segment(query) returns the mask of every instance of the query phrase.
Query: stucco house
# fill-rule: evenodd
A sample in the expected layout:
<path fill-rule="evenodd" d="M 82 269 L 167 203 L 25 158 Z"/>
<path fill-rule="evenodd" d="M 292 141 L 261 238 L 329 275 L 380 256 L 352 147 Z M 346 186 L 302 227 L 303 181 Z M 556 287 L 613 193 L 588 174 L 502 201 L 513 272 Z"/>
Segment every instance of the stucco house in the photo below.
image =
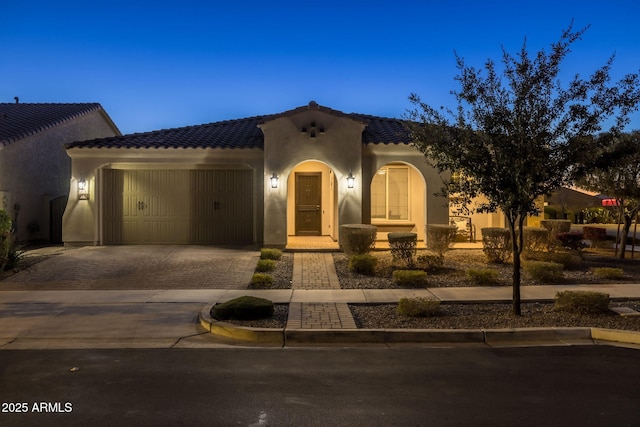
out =
<path fill-rule="evenodd" d="M 62 214 L 67 202 L 71 171 L 71 162 L 64 149 L 64 144 L 73 141 L 120 135 L 120 132 L 99 103 L 49 104 L 17 103 L 0 103 L 0 208 L 6 211 L 13 219 L 15 235 L 18 241 L 35 240 L 43 240 L 57 243 L 62 241 L 61 233 Z"/>
<path fill-rule="evenodd" d="M 259 246 L 286 247 L 289 236 L 328 236 L 337 241 L 340 224 L 369 223 L 377 225 L 382 239 L 390 231 L 415 231 L 424 242 L 426 223 L 446 224 L 448 220 L 447 199 L 435 195 L 442 183 L 438 173 L 410 143 L 410 137 L 402 122 L 396 119 L 341 112 L 312 102 L 307 105 L 280 113 L 200 125 L 90 140 L 80 140 L 65 145 L 72 162 L 72 177 L 69 198 L 63 221 L 63 241 L 68 245 L 141 244 L 249 244 Z"/>

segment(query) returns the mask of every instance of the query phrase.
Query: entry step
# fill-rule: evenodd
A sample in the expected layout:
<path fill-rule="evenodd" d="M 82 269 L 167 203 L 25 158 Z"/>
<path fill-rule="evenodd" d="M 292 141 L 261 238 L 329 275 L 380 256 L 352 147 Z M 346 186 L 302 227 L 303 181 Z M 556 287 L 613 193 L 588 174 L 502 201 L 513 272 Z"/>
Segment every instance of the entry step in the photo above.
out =
<path fill-rule="evenodd" d="M 640 316 L 640 312 L 628 307 L 611 307 L 610 309 L 621 316 L 625 317 L 629 317 Z"/>

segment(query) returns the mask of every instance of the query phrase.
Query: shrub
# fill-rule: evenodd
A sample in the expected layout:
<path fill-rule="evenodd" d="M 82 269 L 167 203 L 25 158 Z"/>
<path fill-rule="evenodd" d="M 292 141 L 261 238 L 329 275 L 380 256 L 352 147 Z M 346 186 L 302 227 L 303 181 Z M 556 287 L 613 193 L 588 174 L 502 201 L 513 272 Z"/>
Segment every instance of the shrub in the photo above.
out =
<path fill-rule="evenodd" d="M 563 277 L 563 265 L 554 262 L 534 261 L 527 261 L 523 263 L 523 270 L 530 276 L 532 280 L 538 283 L 556 282 L 561 280 Z"/>
<path fill-rule="evenodd" d="M 549 232 L 546 228 L 538 227 L 523 227 L 523 234 L 524 240 L 523 253 L 540 252 L 548 249 L 549 245 Z"/>
<path fill-rule="evenodd" d="M 579 232 L 562 232 L 555 236 L 562 246 L 568 249 L 573 250 L 582 258 L 582 250 L 585 246 L 583 233 Z"/>
<path fill-rule="evenodd" d="M 437 314 L 440 308 L 440 301 L 432 298 L 422 297 L 416 297 L 414 298 L 403 298 L 399 300 L 398 307 L 398 312 L 400 315 L 412 317 L 425 317 Z"/>
<path fill-rule="evenodd" d="M 497 283 L 497 278 L 498 274 L 495 270 L 487 269 L 468 269 L 466 272 L 467 278 L 477 285 L 493 285 Z"/>
<path fill-rule="evenodd" d="M 511 247 L 511 237 L 510 230 L 506 228 L 490 228 L 481 228 L 483 245 L 483 251 L 487 257 L 488 261 L 492 263 L 504 263 L 510 258 L 512 250 Z"/>
<path fill-rule="evenodd" d="M 450 245 L 456 238 L 457 228 L 455 225 L 430 224 L 426 226 L 427 248 L 435 252 L 440 256 L 441 256 L 448 250 Z"/>
<path fill-rule="evenodd" d="M 255 273 L 252 277 L 250 283 L 253 288 L 260 289 L 264 289 L 271 288 L 273 281 L 273 276 L 263 273 Z"/>
<path fill-rule="evenodd" d="M 417 234 L 411 232 L 405 233 L 394 232 L 396 233 L 389 233 L 388 238 L 390 249 L 394 261 L 401 260 L 411 269 L 414 265 L 414 257 L 416 252 L 417 238 Z"/>
<path fill-rule="evenodd" d="M 339 240 L 343 250 L 347 255 L 360 254 L 365 254 L 370 252 L 374 247 L 377 234 L 377 228 L 374 226 L 366 224 L 344 224 L 339 227 Z"/>
<path fill-rule="evenodd" d="M 540 220 L 540 225 L 548 230 L 549 230 L 549 249 L 553 249 L 558 245 L 558 241 L 555 237 L 557 234 L 562 233 L 569 232 L 571 227 L 571 221 L 567 220 Z"/>
<path fill-rule="evenodd" d="M 598 277 L 602 278 L 611 279 L 619 279 L 624 277 L 624 273 L 623 269 L 619 268 L 605 267 L 598 267 L 590 269 L 591 273 Z"/>
<path fill-rule="evenodd" d="M 275 269 L 276 263 L 274 260 L 268 259 L 262 259 L 258 260 L 257 265 L 255 271 L 258 272 L 267 272 L 271 271 Z"/>
<path fill-rule="evenodd" d="M 604 228 L 589 226 L 584 226 L 583 229 L 583 233 L 584 239 L 590 241 L 592 247 L 602 247 L 604 243 L 607 239 L 606 229 Z"/>
<path fill-rule="evenodd" d="M 392 274 L 393 278 L 393 282 L 400 287 L 404 288 L 407 287 L 426 287 L 427 283 L 427 273 L 423 271 L 419 270 L 395 270 Z"/>
<path fill-rule="evenodd" d="M 568 252 L 533 252 L 525 254 L 524 258 L 527 260 L 534 261 L 552 262 L 555 263 L 562 264 L 564 268 L 568 268 L 574 264 L 578 264 L 581 259 Z"/>
<path fill-rule="evenodd" d="M 214 319 L 221 320 L 235 319 L 236 320 L 252 320 L 268 318 L 273 316 L 274 310 L 274 303 L 268 300 L 251 296 L 243 296 L 228 301 L 224 303 L 214 305 L 210 313 Z"/>
<path fill-rule="evenodd" d="M 349 262 L 348 266 L 350 270 L 360 274 L 369 275 L 374 275 L 375 267 L 377 263 L 377 258 L 369 254 L 354 254 L 349 257 Z"/>
<path fill-rule="evenodd" d="M 262 248 L 261 251 L 260 259 L 279 260 L 282 256 L 282 251 L 278 249 L 272 248 Z"/>
<path fill-rule="evenodd" d="M 428 269 L 436 269 L 442 267 L 444 264 L 444 256 L 427 254 L 417 255 L 418 266 Z"/>
<path fill-rule="evenodd" d="M 600 314 L 608 311 L 609 301 L 609 295 L 601 292 L 585 291 L 563 291 L 557 293 L 554 302 L 554 309 L 556 310 L 580 314 Z"/>
<path fill-rule="evenodd" d="M 593 208 L 588 208 L 583 211 L 584 215 L 585 222 L 591 224 L 601 224 L 616 223 L 616 216 L 608 209 L 604 207 L 591 207 Z"/>

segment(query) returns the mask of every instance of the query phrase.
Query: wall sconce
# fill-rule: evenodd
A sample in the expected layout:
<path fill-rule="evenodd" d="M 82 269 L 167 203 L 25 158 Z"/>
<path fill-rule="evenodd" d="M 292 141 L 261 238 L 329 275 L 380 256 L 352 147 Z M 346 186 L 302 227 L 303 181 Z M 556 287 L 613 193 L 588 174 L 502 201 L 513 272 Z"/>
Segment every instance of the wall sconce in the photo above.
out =
<path fill-rule="evenodd" d="M 81 179 L 83 180 L 78 180 L 78 200 L 89 200 L 89 194 L 88 185 L 86 181 L 87 180 Z"/>
<path fill-rule="evenodd" d="M 346 179 L 347 179 L 347 182 L 348 188 L 354 188 L 355 178 L 350 171 L 349 174 Z"/>
<path fill-rule="evenodd" d="M 271 188 L 278 188 L 279 178 L 277 175 L 278 174 L 273 173 L 271 177 L 270 176 Z"/>

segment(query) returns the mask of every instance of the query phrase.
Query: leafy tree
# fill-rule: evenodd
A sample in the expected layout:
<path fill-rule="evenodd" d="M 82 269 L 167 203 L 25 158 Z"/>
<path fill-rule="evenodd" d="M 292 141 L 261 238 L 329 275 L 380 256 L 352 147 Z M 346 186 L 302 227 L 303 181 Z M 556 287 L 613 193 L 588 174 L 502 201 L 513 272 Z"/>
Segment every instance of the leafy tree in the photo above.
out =
<path fill-rule="evenodd" d="M 618 246 L 618 257 L 625 258 L 626 241 L 633 219 L 637 217 L 640 206 L 640 130 L 629 133 L 614 135 L 609 133 L 601 135 L 598 138 L 606 142 L 598 144 L 603 147 L 597 155 L 592 169 L 585 171 L 584 177 L 579 181 L 580 185 L 592 191 L 598 191 L 613 197 L 617 200 L 620 217 L 623 218 L 623 232 L 618 234 L 618 241 L 622 244 Z"/>
<path fill-rule="evenodd" d="M 570 46 L 582 37 L 587 28 L 574 32 L 570 25 L 547 54 L 543 49 L 532 58 L 528 53 L 526 40 L 518 54 L 514 56 L 502 49 L 502 70 L 491 59 L 486 62 L 483 70 L 469 66 L 456 54 L 458 73 L 455 79 L 461 88 L 453 93 L 458 103 L 455 111 L 433 108 L 414 94 L 409 97 L 415 108 L 408 113 L 416 147 L 442 172 L 453 171 L 455 178 L 445 186 L 446 194 L 460 194 L 465 203 L 482 193 L 489 201 L 478 208 L 481 213 L 502 209 L 511 233 L 513 264 L 513 313 L 521 316 L 520 297 L 520 257 L 523 246 L 523 226 L 527 216 L 539 212 L 534 200 L 573 180 L 578 169 L 575 165 L 584 164 L 595 140 L 588 137 L 600 131 L 603 122 L 613 119 L 612 132 L 616 133 L 628 123 L 628 115 L 637 109 L 640 98 L 640 78 L 638 73 L 627 75 L 615 84 L 611 84 L 610 73 L 613 57 L 586 79 L 577 75 L 566 85 L 561 84 L 559 77 L 561 63 L 570 52 Z"/>

